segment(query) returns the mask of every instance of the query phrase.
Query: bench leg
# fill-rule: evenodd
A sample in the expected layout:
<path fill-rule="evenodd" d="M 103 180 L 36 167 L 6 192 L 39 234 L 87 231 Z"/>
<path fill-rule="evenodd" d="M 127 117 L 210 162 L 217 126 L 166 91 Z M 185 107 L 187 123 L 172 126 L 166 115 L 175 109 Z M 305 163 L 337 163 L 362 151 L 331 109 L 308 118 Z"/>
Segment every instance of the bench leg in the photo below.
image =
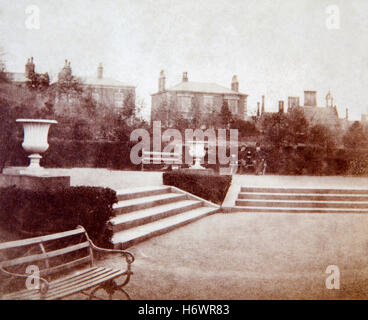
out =
<path fill-rule="evenodd" d="M 120 291 L 126 296 L 128 300 L 131 300 L 131 298 L 127 292 L 121 287 L 125 285 L 125 283 L 118 285 L 114 280 L 110 280 L 108 281 L 103 283 L 94 289 L 89 293 L 89 300 L 96 299 L 103 300 L 105 300 L 95 295 L 96 292 L 100 290 L 104 290 L 108 295 L 109 296 L 109 300 L 113 300 L 113 296 L 116 291 Z"/>

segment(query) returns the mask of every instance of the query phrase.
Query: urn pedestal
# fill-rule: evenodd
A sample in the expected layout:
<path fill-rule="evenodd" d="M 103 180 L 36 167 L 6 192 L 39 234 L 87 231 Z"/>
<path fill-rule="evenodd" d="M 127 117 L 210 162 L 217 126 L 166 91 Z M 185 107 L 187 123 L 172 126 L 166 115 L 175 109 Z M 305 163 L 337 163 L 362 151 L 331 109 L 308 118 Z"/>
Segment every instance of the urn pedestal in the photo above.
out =
<path fill-rule="evenodd" d="M 206 170 L 206 168 L 202 166 L 201 165 L 201 159 L 203 159 L 206 153 L 205 148 L 205 141 L 190 141 L 189 154 L 193 157 L 195 161 L 194 165 L 190 166 L 189 170 L 190 169 L 195 170 Z"/>
<path fill-rule="evenodd" d="M 21 123 L 24 129 L 24 138 L 22 146 L 27 153 L 29 153 L 30 162 L 28 167 L 7 167 L 2 170 L 2 174 L 0 174 L 0 187 L 16 186 L 23 189 L 43 191 L 57 191 L 70 186 L 70 176 L 49 173 L 49 171 L 40 166 L 41 153 L 45 152 L 49 146 L 47 141 L 48 133 L 50 126 L 58 122 L 54 120 L 32 119 L 17 119 L 16 122 Z"/>

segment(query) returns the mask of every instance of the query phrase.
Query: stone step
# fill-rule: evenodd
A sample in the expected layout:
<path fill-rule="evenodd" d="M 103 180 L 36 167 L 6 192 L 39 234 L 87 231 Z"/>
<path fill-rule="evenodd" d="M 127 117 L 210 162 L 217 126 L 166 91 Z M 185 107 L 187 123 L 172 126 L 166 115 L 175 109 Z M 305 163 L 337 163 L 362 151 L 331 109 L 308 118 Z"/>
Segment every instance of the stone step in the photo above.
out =
<path fill-rule="evenodd" d="M 260 199 L 269 200 L 303 200 L 324 201 L 368 201 L 368 194 L 323 194 L 301 193 L 300 194 L 294 193 L 279 193 L 257 192 L 241 192 L 238 196 L 238 200 L 247 199 L 262 200 Z"/>
<path fill-rule="evenodd" d="M 136 211 L 129 213 L 121 214 L 111 219 L 110 222 L 112 224 L 114 233 L 130 228 L 135 227 L 139 225 L 145 224 L 177 214 L 187 211 L 195 209 L 204 205 L 201 201 L 193 200 L 183 200 L 175 202 L 144 209 Z"/>
<path fill-rule="evenodd" d="M 133 199 L 150 196 L 162 194 L 171 192 L 171 187 L 167 186 L 152 186 L 150 187 L 139 187 L 135 188 L 127 189 L 116 190 L 116 194 L 119 201 Z"/>
<path fill-rule="evenodd" d="M 363 214 L 368 214 L 368 209 L 357 209 L 351 208 L 353 209 L 345 208 L 315 208 L 307 207 L 305 208 L 301 207 L 297 208 L 297 207 L 292 208 L 272 207 L 264 207 L 242 206 L 235 206 L 231 207 L 223 208 L 224 212 L 241 212 L 264 213 L 321 213 L 332 214 L 336 213 Z"/>
<path fill-rule="evenodd" d="M 219 208 L 207 207 L 200 207 L 195 209 L 182 213 L 139 226 L 115 233 L 112 239 L 115 248 L 124 249 L 137 243 L 167 232 L 191 222 L 216 212 Z"/>
<path fill-rule="evenodd" d="M 361 189 L 357 188 L 351 189 L 333 189 L 325 188 L 327 189 L 319 188 L 295 188 L 275 187 L 241 187 L 241 192 L 247 192 L 270 193 L 283 193 L 312 194 L 355 194 L 368 195 L 368 189 Z"/>
<path fill-rule="evenodd" d="M 172 193 L 167 193 L 163 194 L 131 199 L 119 201 L 119 202 L 113 205 L 113 209 L 116 215 L 121 214 L 152 207 L 173 202 L 187 199 L 186 194 Z"/>
<path fill-rule="evenodd" d="M 302 200 L 264 200 L 266 199 L 259 200 L 255 200 L 237 199 L 235 203 L 236 206 L 253 207 L 270 207 L 293 208 L 293 207 L 312 208 L 359 208 L 363 209 L 364 208 L 368 209 L 368 201 L 357 201 L 353 202 L 347 201 L 315 201 L 311 200 L 311 201 L 306 200 L 300 201 Z"/>

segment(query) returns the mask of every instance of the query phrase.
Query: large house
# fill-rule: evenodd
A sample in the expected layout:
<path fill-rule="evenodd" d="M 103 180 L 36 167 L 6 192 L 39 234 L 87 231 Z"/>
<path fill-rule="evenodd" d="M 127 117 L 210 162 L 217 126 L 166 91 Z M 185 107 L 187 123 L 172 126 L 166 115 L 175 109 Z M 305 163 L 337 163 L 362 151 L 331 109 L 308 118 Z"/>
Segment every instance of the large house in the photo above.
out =
<path fill-rule="evenodd" d="M 339 118 L 337 107 L 334 103 L 334 98 L 329 90 L 328 94 L 326 96 L 326 106 L 317 106 L 317 91 L 304 91 L 304 106 L 300 106 L 300 101 L 299 97 L 288 97 L 288 112 L 294 108 L 300 108 L 303 112 L 310 125 L 315 125 L 320 124 L 329 126 L 332 129 L 344 129 L 348 124 L 348 110 L 347 110 L 345 119 Z"/>
<path fill-rule="evenodd" d="M 123 108 L 124 99 L 130 94 L 132 101 L 135 101 L 135 86 L 109 78 L 103 76 L 103 65 L 100 63 L 97 69 L 96 77 L 80 77 L 81 85 L 84 90 L 85 94 L 89 94 L 94 98 L 98 105 L 102 105 L 113 106 L 117 108 Z M 23 87 L 30 79 L 31 75 L 35 73 L 35 65 L 33 57 L 27 59 L 25 66 L 25 73 L 17 72 L 7 72 L 7 76 L 9 80 Z M 74 78 L 73 75 L 70 61 L 65 60 L 65 64 L 58 74 L 58 81 L 63 80 L 70 80 Z M 56 102 L 60 101 L 65 102 L 65 97 L 59 97 L 56 97 Z M 46 73 L 41 76 L 49 78 L 47 73 Z M 68 95 L 68 101 L 74 100 Z"/>
<path fill-rule="evenodd" d="M 195 100 L 198 103 L 200 111 L 204 113 L 211 113 L 213 110 L 220 111 L 225 100 L 228 104 L 229 108 L 234 115 L 238 115 L 241 119 L 245 119 L 247 111 L 247 94 L 241 93 L 239 91 L 239 84 L 237 76 L 233 76 L 230 89 L 215 83 L 206 83 L 189 81 L 187 72 L 183 72 L 182 82 L 166 89 L 166 78 L 163 70 L 162 70 L 159 77 L 158 86 L 158 92 L 151 95 L 152 99 L 151 108 L 151 120 L 162 120 L 155 118 L 157 109 L 164 103 L 171 102 L 175 103 L 182 114 L 183 117 L 189 119 L 191 116 L 190 111 Z"/>
<path fill-rule="evenodd" d="M 128 95 L 131 95 L 132 100 L 135 101 L 135 86 L 110 78 L 104 77 L 103 74 L 103 67 L 101 62 L 97 69 L 96 77 L 81 77 L 81 84 L 86 94 L 90 94 L 95 101 L 96 101 L 98 105 L 102 105 L 113 106 L 117 108 L 122 108 L 124 100 Z M 65 64 L 64 66 L 58 75 L 58 80 L 72 76 L 72 70 L 69 61 L 65 60 Z"/>
<path fill-rule="evenodd" d="M 82 78 L 84 88 L 91 93 L 93 98 L 99 103 L 102 103 L 114 105 L 117 108 L 122 108 L 124 100 L 128 95 L 131 95 L 132 100 L 135 101 L 135 86 L 127 83 L 103 76 L 103 67 L 101 62 L 97 69 L 97 77 L 88 77 Z"/>
<path fill-rule="evenodd" d="M 28 81 L 29 81 L 31 77 L 35 72 L 35 66 L 34 62 L 33 57 L 27 59 L 27 61 L 25 65 L 25 71 L 24 73 L 20 72 L 6 72 L 7 78 L 12 82 L 20 86 L 25 86 Z M 47 82 L 49 81 L 49 77 L 48 73 L 45 73 L 41 75 Z"/>

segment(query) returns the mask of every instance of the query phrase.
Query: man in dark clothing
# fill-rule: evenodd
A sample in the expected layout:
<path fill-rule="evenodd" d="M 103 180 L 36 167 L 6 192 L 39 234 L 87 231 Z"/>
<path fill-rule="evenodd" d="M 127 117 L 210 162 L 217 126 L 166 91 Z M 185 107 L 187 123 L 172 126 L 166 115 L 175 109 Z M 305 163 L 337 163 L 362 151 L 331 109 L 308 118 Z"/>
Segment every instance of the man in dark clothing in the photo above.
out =
<path fill-rule="evenodd" d="M 239 166 L 239 173 L 244 173 L 245 169 L 246 162 L 247 156 L 247 146 L 244 144 L 243 144 L 240 149 L 239 154 L 239 162 L 238 160 Z"/>
<path fill-rule="evenodd" d="M 255 173 L 258 175 L 263 175 L 265 172 L 267 164 L 266 164 L 264 152 L 261 149 L 260 143 L 257 143 L 256 146 L 255 156 L 256 168 Z"/>

